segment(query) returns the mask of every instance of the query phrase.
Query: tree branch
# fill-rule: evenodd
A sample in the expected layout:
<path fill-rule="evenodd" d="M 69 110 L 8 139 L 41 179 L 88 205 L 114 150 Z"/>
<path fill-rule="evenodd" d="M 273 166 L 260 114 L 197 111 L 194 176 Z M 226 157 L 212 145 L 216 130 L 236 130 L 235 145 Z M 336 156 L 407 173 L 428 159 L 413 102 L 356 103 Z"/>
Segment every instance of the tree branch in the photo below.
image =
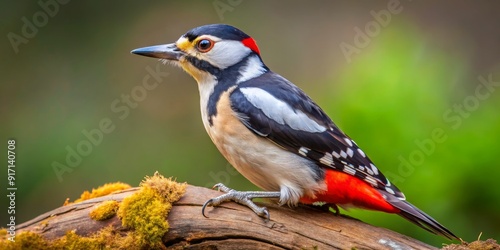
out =
<path fill-rule="evenodd" d="M 209 218 L 202 217 L 201 208 L 205 201 L 222 193 L 197 186 L 188 186 L 187 190 L 183 197 L 175 203 L 168 216 L 169 230 L 162 240 L 165 246 L 175 248 L 206 249 L 338 249 L 434 249 L 431 246 L 387 229 L 375 227 L 346 216 L 336 216 L 330 212 L 306 206 L 300 206 L 296 208 L 281 207 L 269 203 L 263 204 L 268 207 L 272 219 L 266 222 L 263 218 L 259 217 L 244 206 L 229 202 L 214 208 L 208 207 L 206 213 Z M 120 219 L 116 216 L 104 221 L 94 221 L 89 216 L 89 212 L 97 205 L 104 201 L 111 200 L 120 201 L 136 192 L 139 188 L 133 188 L 127 190 L 61 207 L 39 216 L 18 226 L 18 233 L 25 231 L 37 232 L 47 239 L 54 239 L 64 236 L 69 230 L 76 230 L 76 234 L 83 236 L 88 236 L 110 225 L 114 227 L 117 232 L 125 232 L 129 229 L 122 227 Z"/>

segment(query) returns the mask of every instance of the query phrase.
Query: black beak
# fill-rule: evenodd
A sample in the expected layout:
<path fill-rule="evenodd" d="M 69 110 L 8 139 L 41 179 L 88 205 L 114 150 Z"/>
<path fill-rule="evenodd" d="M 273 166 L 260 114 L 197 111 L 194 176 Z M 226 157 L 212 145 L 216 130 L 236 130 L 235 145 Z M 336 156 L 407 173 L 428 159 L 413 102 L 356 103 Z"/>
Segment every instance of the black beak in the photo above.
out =
<path fill-rule="evenodd" d="M 170 44 L 158 45 L 155 46 L 145 47 L 132 50 L 131 53 L 144 56 L 163 59 L 172 60 L 178 61 L 180 58 L 184 53 L 178 49 L 176 45 L 174 43 Z"/>

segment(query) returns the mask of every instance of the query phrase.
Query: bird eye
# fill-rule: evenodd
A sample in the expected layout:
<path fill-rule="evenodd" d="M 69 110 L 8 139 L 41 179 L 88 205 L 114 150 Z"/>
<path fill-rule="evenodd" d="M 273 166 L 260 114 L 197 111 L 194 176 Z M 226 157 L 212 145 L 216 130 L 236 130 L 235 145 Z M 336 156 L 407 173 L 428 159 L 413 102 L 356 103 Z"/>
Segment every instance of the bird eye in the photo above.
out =
<path fill-rule="evenodd" d="M 213 48 L 214 44 L 214 42 L 208 39 L 203 39 L 197 42 L 197 48 L 199 51 L 204 53 L 209 51 Z"/>

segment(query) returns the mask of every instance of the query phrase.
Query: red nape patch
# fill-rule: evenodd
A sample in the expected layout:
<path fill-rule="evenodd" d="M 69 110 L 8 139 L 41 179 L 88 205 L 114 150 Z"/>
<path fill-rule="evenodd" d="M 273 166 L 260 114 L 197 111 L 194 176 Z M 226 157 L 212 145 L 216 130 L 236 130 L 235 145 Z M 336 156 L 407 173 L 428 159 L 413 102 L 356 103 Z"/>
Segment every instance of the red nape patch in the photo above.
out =
<path fill-rule="evenodd" d="M 322 193 L 318 193 L 316 198 L 314 199 L 304 197 L 300 200 L 302 203 L 311 204 L 315 202 L 323 202 L 340 205 L 352 205 L 356 207 L 390 213 L 398 213 L 401 211 L 388 203 L 376 189 L 364 181 L 353 176 L 342 172 L 331 170 L 327 170 L 325 174 L 325 179 L 327 190 Z"/>
<path fill-rule="evenodd" d="M 254 39 L 250 37 L 242 40 L 242 42 L 245 46 L 249 48 L 256 53 L 260 55 L 260 52 L 258 47 Z"/>

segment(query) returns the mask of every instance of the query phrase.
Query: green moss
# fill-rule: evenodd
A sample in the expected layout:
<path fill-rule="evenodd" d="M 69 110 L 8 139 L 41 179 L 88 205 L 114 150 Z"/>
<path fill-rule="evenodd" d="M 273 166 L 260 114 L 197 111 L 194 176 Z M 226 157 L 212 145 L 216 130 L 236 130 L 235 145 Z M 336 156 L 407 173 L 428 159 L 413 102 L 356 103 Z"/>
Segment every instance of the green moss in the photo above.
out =
<path fill-rule="evenodd" d="M 47 240 L 37 233 L 26 231 L 17 233 L 14 242 L 8 240 L 8 233 L 6 229 L 0 229 L 0 249 L 14 250 L 21 249 L 133 249 L 151 249 L 164 248 L 161 240 L 163 236 L 170 228 L 166 219 L 173 202 L 177 201 L 184 193 L 187 185 L 178 183 L 157 173 L 151 177 L 146 177 L 141 184 L 140 190 L 125 199 L 120 204 L 116 201 L 105 201 L 95 208 L 89 215 L 96 220 L 109 218 L 117 214 L 122 220 L 122 225 L 131 230 L 127 232 L 117 232 L 111 225 L 88 237 L 79 236 L 75 230 L 69 231 L 62 237 L 54 240 Z M 128 184 L 117 183 L 113 184 L 107 184 L 90 192 L 83 193 L 81 199 L 87 199 L 104 195 L 120 190 L 129 188 Z"/>
<path fill-rule="evenodd" d="M 100 204 L 93 209 L 89 214 L 90 217 L 94 220 L 101 221 L 109 219 L 113 217 L 117 212 L 119 207 L 119 203 L 117 201 L 113 200 L 108 200 L 110 201 L 105 201 Z"/>
<path fill-rule="evenodd" d="M 141 190 L 123 200 L 118 211 L 118 216 L 121 218 L 123 226 L 134 230 L 138 237 L 139 241 L 139 245 L 151 248 L 159 248 L 161 244 L 161 240 L 163 236 L 169 229 L 169 225 L 166 219 L 169 212 L 172 207 L 172 203 L 178 200 L 184 193 L 186 188 L 186 184 L 180 184 L 156 173 L 151 177 L 147 177 L 141 184 Z"/>

